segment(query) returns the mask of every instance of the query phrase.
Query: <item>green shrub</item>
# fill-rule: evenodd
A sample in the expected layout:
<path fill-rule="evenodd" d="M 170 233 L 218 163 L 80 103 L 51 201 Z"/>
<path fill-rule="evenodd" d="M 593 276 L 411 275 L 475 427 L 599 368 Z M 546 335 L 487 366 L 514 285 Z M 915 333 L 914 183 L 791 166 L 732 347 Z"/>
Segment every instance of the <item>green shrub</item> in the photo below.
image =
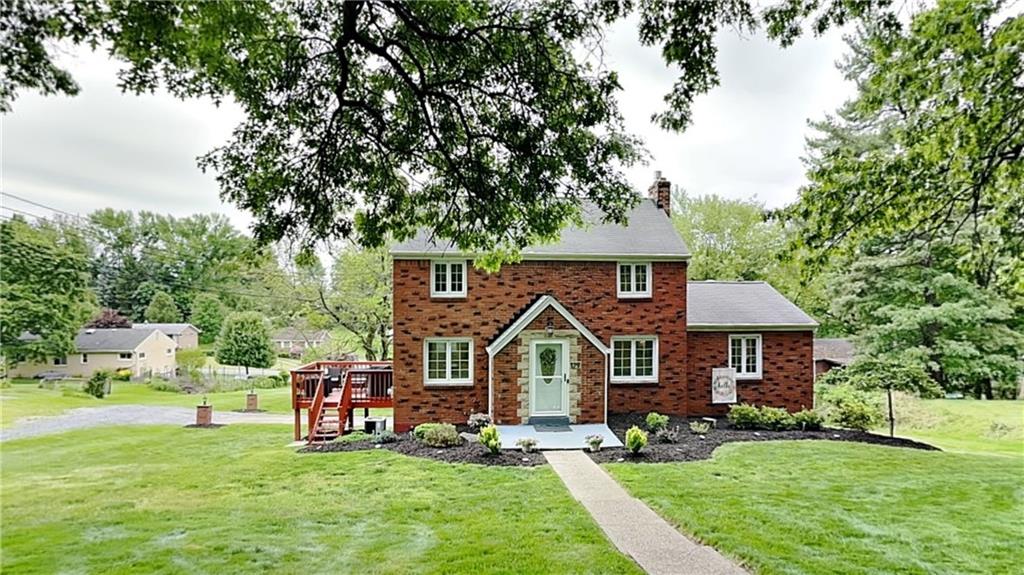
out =
<path fill-rule="evenodd" d="M 745 404 L 732 405 L 727 416 L 730 423 L 737 429 L 756 429 L 760 427 L 761 423 L 761 416 L 760 412 L 754 405 Z"/>
<path fill-rule="evenodd" d="M 669 417 L 666 415 L 662 415 L 656 412 L 649 412 L 646 417 L 646 425 L 649 431 L 655 433 L 660 430 L 666 429 L 669 422 Z"/>
<path fill-rule="evenodd" d="M 497 427 L 493 425 L 488 425 L 481 430 L 478 437 L 479 442 L 487 448 L 492 455 L 496 455 L 500 451 L 501 447 L 500 437 Z"/>
<path fill-rule="evenodd" d="M 94 372 L 92 376 L 86 381 L 83 387 L 83 391 L 92 396 L 101 399 L 105 396 L 107 388 L 112 379 L 113 375 L 109 370 L 100 369 Z"/>
<path fill-rule="evenodd" d="M 131 369 L 124 368 L 126 369 L 120 369 L 113 373 L 112 378 L 117 381 L 130 381 L 132 374 Z"/>
<path fill-rule="evenodd" d="M 176 393 L 181 391 L 181 387 L 175 382 L 158 378 L 150 378 L 147 382 L 148 387 L 155 391 L 168 392 L 172 392 Z"/>
<path fill-rule="evenodd" d="M 423 433 L 422 442 L 431 447 L 449 447 L 459 445 L 462 441 L 454 425 L 448 424 L 435 424 Z"/>
<path fill-rule="evenodd" d="M 440 423 L 423 423 L 415 427 L 412 432 L 414 437 L 419 440 L 423 440 L 426 433 L 430 430 L 439 426 L 444 425 Z"/>
<path fill-rule="evenodd" d="M 648 445 L 648 435 L 638 427 L 634 425 L 626 433 L 625 440 L 625 446 L 633 455 L 640 453 L 641 450 Z"/>
<path fill-rule="evenodd" d="M 812 410 L 804 409 L 791 415 L 797 429 L 808 431 L 814 431 L 822 429 L 824 422 L 824 417 L 820 414 Z"/>
<path fill-rule="evenodd" d="M 7 389 L 12 387 L 12 385 L 11 381 L 7 378 L 0 378 L 0 389 Z"/>
<path fill-rule="evenodd" d="M 835 426 L 845 428 L 865 431 L 883 422 L 881 408 L 878 398 L 869 393 L 855 388 L 849 385 L 835 385 L 818 388 L 819 399 L 825 420 Z"/>
<path fill-rule="evenodd" d="M 355 443 L 373 440 L 373 436 L 367 434 L 361 431 L 356 431 L 345 435 L 341 435 L 335 438 L 333 442 L 336 443 Z"/>
<path fill-rule="evenodd" d="M 374 436 L 374 442 L 380 444 L 388 444 L 397 442 L 399 440 L 399 436 L 394 432 L 390 430 L 384 430 Z"/>
<path fill-rule="evenodd" d="M 695 434 L 702 435 L 706 434 L 710 431 L 711 427 L 711 423 L 704 421 L 691 421 L 689 424 L 689 428 L 691 432 Z"/>
<path fill-rule="evenodd" d="M 797 427 L 792 415 L 786 409 L 767 406 L 762 406 L 759 410 L 759 427 L 763 429 L 775 431 L 791 430 Z"/>

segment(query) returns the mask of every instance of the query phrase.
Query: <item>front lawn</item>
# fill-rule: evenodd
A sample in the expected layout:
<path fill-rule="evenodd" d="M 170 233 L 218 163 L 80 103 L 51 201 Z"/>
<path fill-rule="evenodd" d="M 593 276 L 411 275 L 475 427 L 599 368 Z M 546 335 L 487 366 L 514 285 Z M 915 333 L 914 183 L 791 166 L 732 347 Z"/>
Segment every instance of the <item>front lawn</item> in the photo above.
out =
<path fill-rule="evenodd" d="M 548 467 L 529 469 L 450 465 L 380 451 L 302 455 L 283 447 L 290 439 L 290 430 L 281 426 L 230 426 L 212 431 L 156 426 L 93 429 L 2 444 L 2 512 L 1 571 L 14 573 L 117 572 L 448 573 L 639 573 L 634 563 L 617 552 Z"/>
<path fill-rule="evenodd" d="M 686 464 L 610 464 L 605 467 L 630 491 L 684 531 L 753 567 L 757 573 L 845 573 L 868 574 L 911 573 L 1011 573 L 1024 562 L 1020 539 L 1024 529 L 1024 459 L 923 451 L 849 443 L 804 441 L 725 445 L 716 451 L 713 460 Z"/>

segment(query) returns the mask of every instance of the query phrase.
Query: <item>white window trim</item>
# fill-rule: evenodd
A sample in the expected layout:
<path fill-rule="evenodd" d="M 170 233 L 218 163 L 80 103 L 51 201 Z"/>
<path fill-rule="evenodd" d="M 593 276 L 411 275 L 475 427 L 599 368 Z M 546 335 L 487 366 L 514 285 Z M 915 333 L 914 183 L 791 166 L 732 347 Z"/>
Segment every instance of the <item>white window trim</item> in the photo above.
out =
<path fill-rule="evenodd" d="M 425 338 L 423 344 L 423 376 L 424 386 L 432 387 L 437 386 L 472 386 L 474 377 L 474 359 L 475 351 L 473 339 L 468 337 L 436 337 L 434 338 Z M 446 345 L 446 377 L 442 379 L 430 379 L 428 375 L 429 361 L 429 343 L 448 343 L 469 342 L 469 353 L 468 378 L 451 379 L 451 345 Z"/>
<path fill-rule="evenodd" d="M 727 351 L 728 359 L 728 365 L 736 371 L 736 379 L 761 379 L 763 370 L 762 353 L 762 336 L 759 334 L 730 334 Z M 756 339 L 756 372 L 752 373 L 741 372 L 732 362 L 732 342 L 737 339 L 744 340 L 742 344 L 741 358 L 745 359 L 747 342 L 750 338 Z"/>
<path fill-rule="evenodd" d="M 67 360 L 67 356 L 54 356 L 52 363 L 53 366 L 67 366 L 68 364 Z"/>
<path fill-rule="evenodd" d="M 465 260 L 430 260 L 430 297 L 435 298 L 467 298 L 468 274 L 467 264 Z M 436 291 L 436 286 L 435 277 L 437 264 L 446 264 L 446 287 L 450 285 L 450 267 L 453 265 L 458 265 L 462 267 L 462 285 L 460 291 Z"/>
<path fill-rule="evenodd" d="M 139 360 L 143 360 L 146 359 L 146 353 L 144 352 L 138 352 L 138 354 L 137 355 Z"/>
<path fill-rule="evenodd" d="M 616 263 L 616 285 L 617 297 L 621 299 L 646 298 L 652 297 L 652 289 L 653 279 L 651 262 L 638 262 L 620 261 Z M 623 265 L 630 265 L 630 279 L 631 287 L 635 282 L 635 273 L 634 269 L 638 266 L 646 266 L 646 291 L 622 291 L 621 274 Z"/>
<path fill-rule="evenodd" d="M 609 356 L 610 366 L 610 379 L 611 383 L 657 383 L 659 376 L 659 342 L 657 336 L 643 335 L 634 335 L 632 336 L 612 336 Z M 641 340 L 649 340 L 654 342 L 653 351 L 653 371 L 651 376 L 618 376 L 614 375 L 615 347 L 615 341 L 630 341 L 634 342 Z M 630 373 L 636 373 L 636 357 L 635 342 L 630 346 Z"/>
<path fill-rule="evenodd" d="M 118 355 L 118 360 L 121 361 L 125 361 L 129 362 L 133 360 L 134 358 L 134 354 L 130 352 L 119 352 Z M 129 357 L 127 358 L 123 357 L 123 355 L 129 355 Z"/>
<path fill-rule="evenodd" d="M 88 353 L 81 353 L 80 356 L 80 364 L 84 365 L 89 363 L 89 360 Z"/>

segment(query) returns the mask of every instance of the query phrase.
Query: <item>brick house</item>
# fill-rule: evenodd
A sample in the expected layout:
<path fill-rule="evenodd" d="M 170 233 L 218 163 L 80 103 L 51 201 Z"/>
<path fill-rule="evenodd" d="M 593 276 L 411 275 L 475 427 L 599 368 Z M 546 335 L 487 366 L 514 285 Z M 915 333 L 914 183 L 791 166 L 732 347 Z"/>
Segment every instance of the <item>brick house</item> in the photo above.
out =
<path fill-rule="evenodd" d="M 653 411 L 688 416 L 721 415 L 730 405 L 712 400 L 712 369 L 733 367 L 734 401 L 774 405 L 795 411 L 813 404 L 812 340 L 816 322 L 764 282 L 687 282 L 689 250 L 670 222 L 670 182 L 658 178 L 647 197 L 630 213 L 628 226 L 601 222 L 595 209 L 584 209 L 585 227 L 565 229 L 557 243 L 524 248 L 521 261 L 492 274 L 473 268 L 472 257 L 446 245 L 440 247 L 423 234 L 392 248 L 394 303 L 394 418 L 399 432 L 428 421 L 463 423 L 471 412 L 490 413 L 497 424 L 522 424 L 551 417 L 574 423 L 605 423 L 608 413 Z"/>

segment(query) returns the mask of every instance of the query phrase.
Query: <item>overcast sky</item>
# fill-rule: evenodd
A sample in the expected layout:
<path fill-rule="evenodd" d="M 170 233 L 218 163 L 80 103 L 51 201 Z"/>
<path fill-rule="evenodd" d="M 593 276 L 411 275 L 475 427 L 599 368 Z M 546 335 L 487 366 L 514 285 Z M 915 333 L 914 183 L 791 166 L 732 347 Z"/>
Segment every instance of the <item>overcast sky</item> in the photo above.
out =
<path fill-rule="evenodd" d="M 164 212 L 176 215 L 217 211 L 227 214 L 240 228 L 248 227 L 249 216 L 220 201 L 214 175 L 200 172 L 194 158 L 226 141 L 242 114 L 235 106 L 197 100 L 179 101 L 164 93 L 140 96 L 121 94 L 115 86 L 117 65 L 103 55 L 83 50 L 66 57 L 83 91 L 76 97 L 46 97 L 24 91 L 14 103 L 14 111 L 2 117 L 2 188 L 5 192 L 82 215 L 100 207 Z M 717 194 L 735 199 L 755 196 L 771 208 L 793 201 L 805 175 L 801 161 L 808 119 L 819 119 L 853 94 L 833 64 L 846 49 L 838 32 L 821 38 L 804 38 L 785 51 L 760 36 L 742 38 L 731 32 L 721 34 L 719 61 L 721 85 L 696 101 L 693 125 L 682 135 L 662 131 L 649 121 L 651 113 L 662 108 L 662 99 L 677 76 L 662 62 L 657 49 L 639 46 L 634 23 L 625 22 L 610 31 L 606 56 L 619 73 L 624 90 L 618 97 L 630 132 L 642 136 L 653 157 L 649 165 L 632 168 L 628 174 L 636 189 L 646 190 L 656 169 L 693 194 Z M 3 206 L 47 216 L 46 210 L 4 196 Z"/>

